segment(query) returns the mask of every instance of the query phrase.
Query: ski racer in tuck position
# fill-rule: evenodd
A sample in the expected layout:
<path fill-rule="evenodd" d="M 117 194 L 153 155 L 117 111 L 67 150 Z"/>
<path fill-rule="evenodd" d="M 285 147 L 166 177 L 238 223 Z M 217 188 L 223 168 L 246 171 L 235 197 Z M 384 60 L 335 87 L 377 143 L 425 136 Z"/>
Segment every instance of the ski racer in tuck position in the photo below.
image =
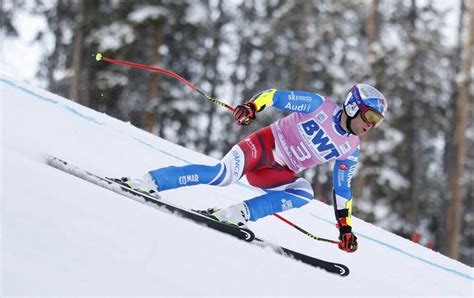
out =
<path fill-rule="evenodd" d="M 202 184 L 225 186 L 239 181 L 244 175 L 252 186 L 264 189 L 267 193 L 226 208 L 212 211 L 212 217 L 220 221 L 240 226 L 252 221 L 293 208 L 301 207 L 311 201 L 314 196 L 311 185 L 306 179 L 297 177 L 297 173 L 305 169 L 335 160 L 333 172 L 333 193 L 335 213 L 340 236 L 339 248 L 347 252 L 357 251 L 357 238 L 352 232 L 351 214 L 352 210 L 351 179 L 356 168 L 360 151 L 360 136 L 379 126 L 384 119 L 387 108 L 387 100 L 376 88 L 366 84 L 358 84 L 352 87 L 345 100 L 342 109 L 329 99 L 315 93 L 299 91 L 283 91 L 272 89 L 261 92 L 248 101 L 237 106 L 234 111 L 235 120 L 240 125 L 247 125 L 266 107 L 271 106 L 288 111 L 294 112 L 270 125 L 260 129 L 238 143 L 228 152 L 220 162 L 213 166 L 193 164 L 179 167 L 171 166 L 150 171 L 141 179 L 131 179 L 126 182 L 130 187 L 149 192 L 160 192 L 181 187 Z"/>

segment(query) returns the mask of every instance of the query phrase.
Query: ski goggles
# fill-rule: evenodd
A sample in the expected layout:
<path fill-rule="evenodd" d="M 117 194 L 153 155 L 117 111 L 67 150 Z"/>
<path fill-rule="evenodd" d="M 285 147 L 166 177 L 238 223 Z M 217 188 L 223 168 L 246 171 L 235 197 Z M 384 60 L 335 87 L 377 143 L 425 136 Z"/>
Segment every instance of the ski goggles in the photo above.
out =
<path fill-rule="evenodd" d="M 364 103 L 359 92 L 357 88 L 354 87 L 351 91 L 352 94 L 359 109 L 361 116 L 364 121 L 368 123 L 372 123 L 374 126 L 374 128 L 378 127 L 384 119 L 384 117 L 380 112 Z"/>
<path fill-rule="evenodd" d="M 366 122 L 368 123 L 372 123 L 374 126 L 374 128 L 378 127 L 382 122 L 384 119 L 383 115 L 382 115 L 377 111 L 365 105 L 364 106 L 364 107 L 359 106 L 360 111 L 362 119 Z"/>

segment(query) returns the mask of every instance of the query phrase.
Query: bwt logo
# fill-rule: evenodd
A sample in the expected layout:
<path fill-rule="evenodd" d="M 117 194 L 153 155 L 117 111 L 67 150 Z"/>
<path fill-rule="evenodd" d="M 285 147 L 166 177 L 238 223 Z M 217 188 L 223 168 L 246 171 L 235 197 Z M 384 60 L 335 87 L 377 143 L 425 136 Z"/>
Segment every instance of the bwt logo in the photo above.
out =
<path fill-rule="evenodd" d="M 199 175 L 197 174 L 191 174 L 193 175 L 180 176 L 178 179 L 180 185 L 185 185 L 189 183 L 198 183 L 199 181 Z"/>
<path fill-rule="evenodd" d="M 336 157 L 340 156 L 339 152 L 334 144 L 326 134 L 323 129 L 321 129 L 317 122 L 312 119 L 308 121 L 301 124 L 302 127 L 307 136 L 312 138 L 311 141 L 317 150 L 325 160 L 329 160 Z"/>

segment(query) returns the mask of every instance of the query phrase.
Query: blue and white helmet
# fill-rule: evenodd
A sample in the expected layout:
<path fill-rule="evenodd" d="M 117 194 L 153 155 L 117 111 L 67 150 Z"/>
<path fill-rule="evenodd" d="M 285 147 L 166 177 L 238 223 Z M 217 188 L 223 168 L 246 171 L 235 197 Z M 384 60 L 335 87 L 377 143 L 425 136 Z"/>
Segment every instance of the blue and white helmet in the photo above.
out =
<path fill-rule="evenodd" d="M 387 109 L 387 101 L 383 94 L 375 88 L 366 84 L 357 84 L 351 88 L 351 91 L 349 92 L 343 105 L 343 110 L 350 119 L 356 118 L 359 113 L 362 113 L 362 118 L 368 122 L 373 122 L 375 128 L 384 120 Z"/>

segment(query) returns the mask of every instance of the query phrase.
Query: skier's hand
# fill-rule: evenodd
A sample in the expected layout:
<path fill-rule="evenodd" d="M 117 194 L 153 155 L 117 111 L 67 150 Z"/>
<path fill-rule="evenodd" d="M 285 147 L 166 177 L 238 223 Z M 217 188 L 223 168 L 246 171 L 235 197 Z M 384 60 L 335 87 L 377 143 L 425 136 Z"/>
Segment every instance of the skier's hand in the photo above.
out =
<path fill-rule="evenodd" d="M 343 250 L 347 252 L 351 253 L 356 251 L 358 247 L 357 238 L 352 232 L 348 233 L 342 234 L 339 237 L 340 241 L 338 245 L 339 249 Z"/>
<path fill-rule="evenodd" d="M 253 119 L 255 119 L 256 109 L 256 107 L 254 103 L 250 101 L 247 102 L 239 105 L 235 107 L 233 114 L 235 119 L 238 125 L 246 125 L 250 124 Z"/>
<path fill-rule="evenodd" d="M 351 253 L 356 251 L 358 247 L 357 241 L 357 237 L 352 233 L 352 227 L 350 224 L 349 217 L 341 217 L 338 219 L 338 223 L 336 226 L 339 230 L 340 234 L 339 239 L 340 241 L 338 245 L 339 249 L 343 250 L 347 252 Z"/>

